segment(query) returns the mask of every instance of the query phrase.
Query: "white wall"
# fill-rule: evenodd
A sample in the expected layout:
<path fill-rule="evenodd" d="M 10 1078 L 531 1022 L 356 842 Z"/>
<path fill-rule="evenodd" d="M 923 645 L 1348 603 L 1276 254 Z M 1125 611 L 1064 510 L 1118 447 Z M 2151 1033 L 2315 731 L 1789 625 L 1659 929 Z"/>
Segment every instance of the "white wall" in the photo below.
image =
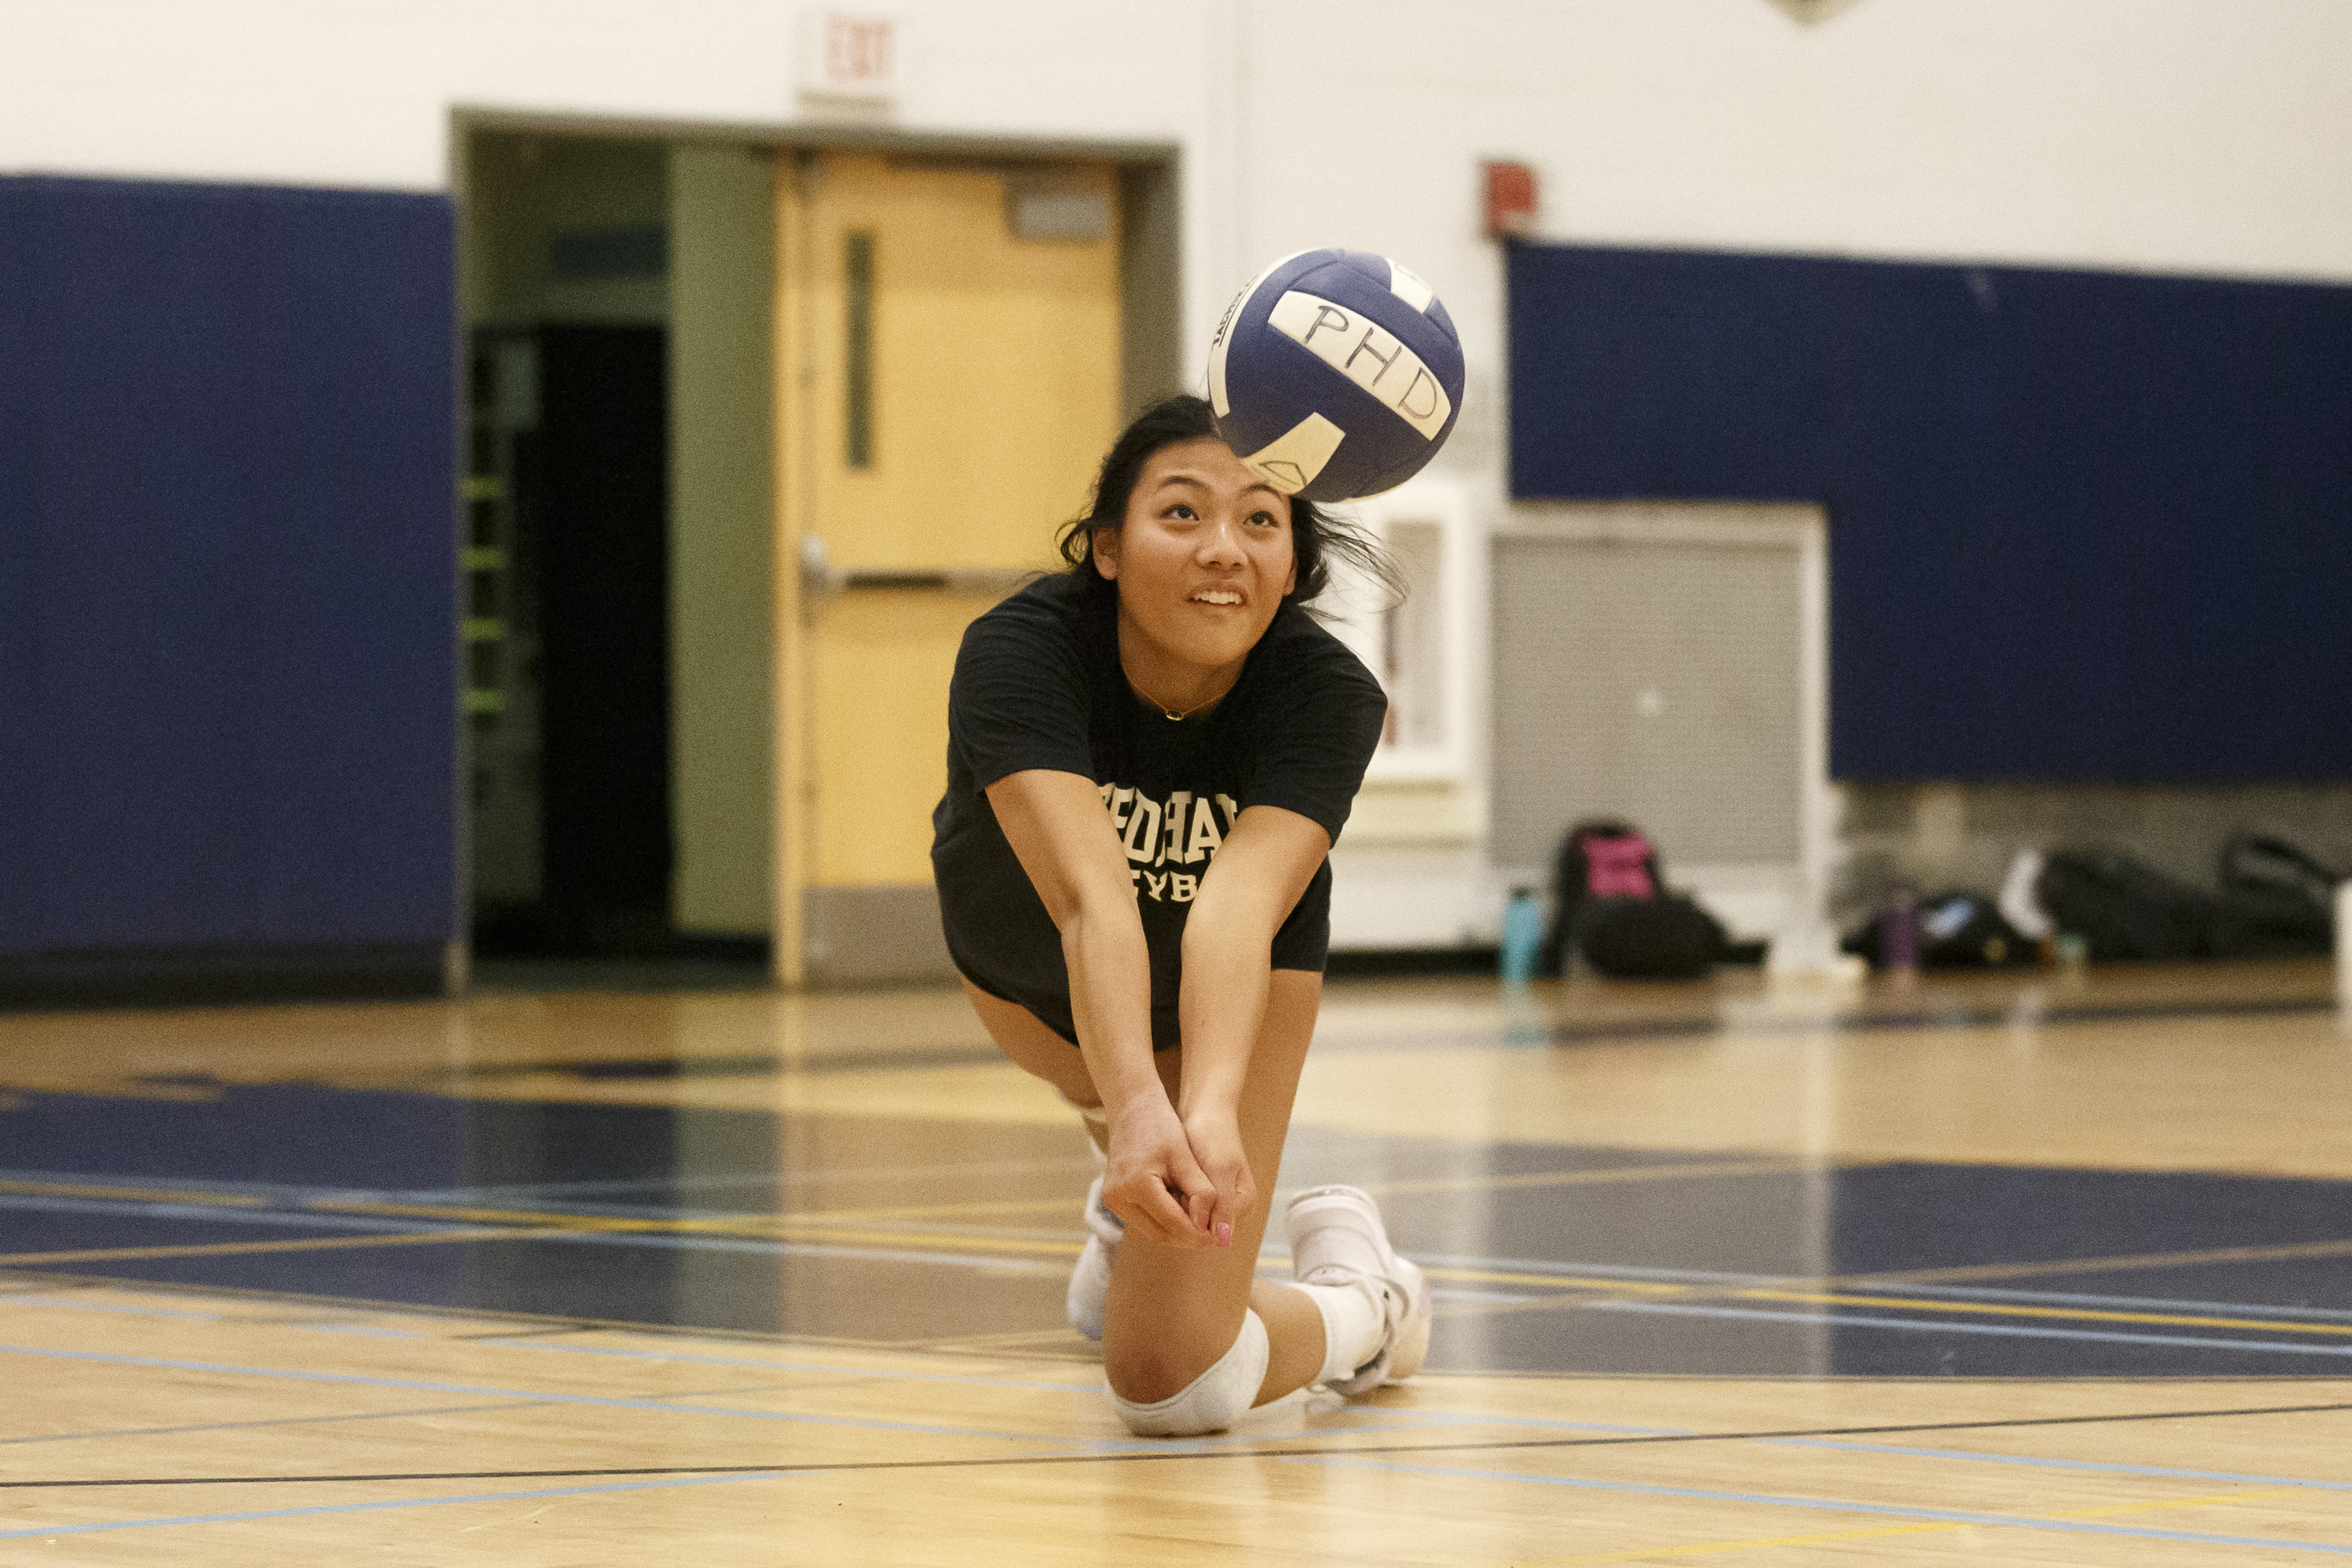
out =
<path fill-rule="evenodd" d="M 2339 74 L 2352 49 L 2352 6 L 2316 0 L 1868 0 L 1810 27 L 1762 0 L 1221 0 L 1178 5 L 1107 5 L 1097 0 L 898 0 L 909 49 L 899 124 L 913 130 L 1171 140 L 1186 149 L 1194 337 L 1258 260 L 1300 244 L 1345 242 L 1404 251 L 1444 289 L 1482 365 L 1493 363 L 1496 282 L 1474 228 L 1472 161 L 1481 154 L 1526 158 L 1545 177 L 1548 234 L 1556 237 L 2346 278 L 2352 266 L 2352 102 Z M 438 189 L 447 182 L 450 106 L 756 123 L 793 121 L 797 5 L 765 0 L 0 0 L 0 170 Z"/>
<path fill-rule="evenodd" d="M 1471 385 L 1461 426 L 1440 465 L 1462 484 L 1483 527 L 1503 515 L 1500 262 L 1475 230 L 1475 162 L 1484 155 L 1528 161 L 1542 179 L 1548 238 L 2352 279 L 2352 99 L 2339 79 L 2352 50 L 2352 4 L 2315 0 L 1865 0 L 1811 27 L 1764 0 L 1214 0 L 1160 5 L 1084 0 L 893 0 L 909 47 L 898 125 L 913 131 L 1161 141 L 1182 149 L 1186 341 L 1202 344 L 1228 294 L 1267 257 L 1336 243 L 1399 254 L 1439 287 L 1465 336 Z M 446 185 L 452 106 L 781 126 L 804 118 L 793 90 L 798 6 L 760 0 L 0 0 L 0 170 L 429 188 Z M 1457 799 L 1440 811 L 1455 836 L 1414 845 L 1422 805 L 1368 801 L 1388 840 L 1343 871 L 1342 942 L 1354 908 L 1389 942 L 1433 909 L 1425 941 L 1456 941 L 1468 910 L 1500 905 Z M 1458 632 L 1483 666 L 1483 626 Z"/>

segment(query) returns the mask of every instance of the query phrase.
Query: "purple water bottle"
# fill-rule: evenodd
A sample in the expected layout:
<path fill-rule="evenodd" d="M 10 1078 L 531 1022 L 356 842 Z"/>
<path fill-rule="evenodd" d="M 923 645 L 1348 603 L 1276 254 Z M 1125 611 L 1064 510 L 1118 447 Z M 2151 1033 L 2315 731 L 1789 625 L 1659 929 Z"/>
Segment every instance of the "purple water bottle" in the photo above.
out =
<path fill-rule="evenodd" d="M 1884 969 L 1911 972 L 1918 970 L 1920 928 L 1916 897 L 1908 884 L 1897 886 L 1893 900 L 1881 921 L 1881 960 Z"/>

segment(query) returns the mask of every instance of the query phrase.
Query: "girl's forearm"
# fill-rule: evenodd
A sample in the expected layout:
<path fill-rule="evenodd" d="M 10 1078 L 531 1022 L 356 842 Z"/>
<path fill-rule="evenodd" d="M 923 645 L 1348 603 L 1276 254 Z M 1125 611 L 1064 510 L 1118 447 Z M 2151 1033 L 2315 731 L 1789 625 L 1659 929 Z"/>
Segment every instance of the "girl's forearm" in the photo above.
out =
<path fill-rule="evenodd" d="M 1177 1110 L 1182 1118 L 1201 1113 L 1233 1114 L 1238 1104 L 1267 1003 L 1270 976 L 1268 943 L 1259 932 L 1224 923 L 1201 921 L 1196 911 L 1184 938 L 1180 1011 L 1185 1056 Z"/>
<path fill-rule="evenodd" d="M 1150 1008 L 1150 983 L 1148 948 L 1141 927 L 1131 907 L 1100 911 L 1083 910 L 1066 921 L 1060 936 L 1069 981 L 1074 1022 L 1089 1074 L 1108 1112 L 1115 1119 L 1142 1097 L 1155 1097 L 1165 1105 L 1165 1091 L 1153 1063 Z"/>

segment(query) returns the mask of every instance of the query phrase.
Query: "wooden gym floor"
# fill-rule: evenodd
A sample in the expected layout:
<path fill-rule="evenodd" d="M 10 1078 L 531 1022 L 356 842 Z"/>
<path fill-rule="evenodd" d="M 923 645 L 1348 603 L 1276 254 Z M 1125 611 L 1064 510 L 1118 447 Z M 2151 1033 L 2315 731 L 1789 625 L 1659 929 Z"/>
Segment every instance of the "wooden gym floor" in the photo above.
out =
<path fill-rule="evenodd" d="M 1519 1565 L 1657 1561 L 2193 1564 L 2352 1557 L 2352 1041 L 2323 964 L 2006 974 L 1842 989 L 1734 974 L 1696 986 L 1335 981 L 1304 1089 L 1282 1182 L 1367 1185 L 1441 1293 L 1430 1369 L 1357 1404 L 1297 1394 L 1209 1441 L 1129 1440 L 1101 1401 L 1090 1348 L 1061 1323 L 1089 1163 L 1073 1118 L 996 1057 L 948 993 L 793 997 L 763 992 L 485 994 L 466 1004 L 64 1014 L 0 1017 L 0 1563 L 1297 1563 Z"/>

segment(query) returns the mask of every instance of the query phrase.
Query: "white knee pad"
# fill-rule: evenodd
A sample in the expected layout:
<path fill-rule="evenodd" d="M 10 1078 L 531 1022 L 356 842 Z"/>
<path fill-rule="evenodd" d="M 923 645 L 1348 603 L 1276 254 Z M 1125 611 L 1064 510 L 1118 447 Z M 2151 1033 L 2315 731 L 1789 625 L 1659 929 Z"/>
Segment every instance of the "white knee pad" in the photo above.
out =
<path fill-rule="evenodd" d="M 1264 1322 L 1254 1310 L 1246 1310 L 1239 1335 L 1223 1356 L 1178 1394 L 1151 1404 L 1135 1403 L 1109 1391 L 1109 1400 L 1131 1432 L 1139 1436 L 1192 1436 L 1224 1430 L 1250 1408 L 1264 1381 L 1269 1359 L 1269 1341 Z"/>

